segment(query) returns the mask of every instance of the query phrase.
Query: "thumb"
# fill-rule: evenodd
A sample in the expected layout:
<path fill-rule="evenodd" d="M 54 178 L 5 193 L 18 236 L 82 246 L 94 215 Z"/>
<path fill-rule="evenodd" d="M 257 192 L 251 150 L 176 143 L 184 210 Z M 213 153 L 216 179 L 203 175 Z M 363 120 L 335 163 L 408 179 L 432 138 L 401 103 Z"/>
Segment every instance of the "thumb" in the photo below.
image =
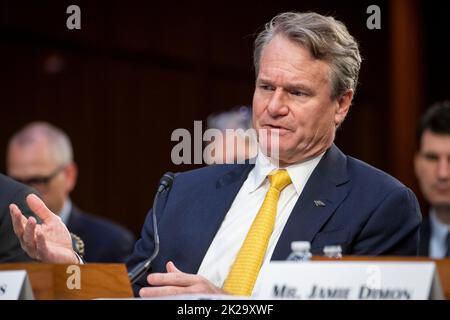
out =
<path fill-rule="evenodd" d="M 34 194 L 29 194 L 26 198 L 27 203 L 30 209 L 45 223 L 47 222 L 55 216 L 55 214 L 50 211 L 46 206 L 42 200 Z"/>
<path fill-rule="evenodd" d="M 170 273 L 182 273 L 182 271 L 181 271 L 177 268 L 176 267 L 172 261 L 169 261 L 166 265 L 167 272 Z"/>

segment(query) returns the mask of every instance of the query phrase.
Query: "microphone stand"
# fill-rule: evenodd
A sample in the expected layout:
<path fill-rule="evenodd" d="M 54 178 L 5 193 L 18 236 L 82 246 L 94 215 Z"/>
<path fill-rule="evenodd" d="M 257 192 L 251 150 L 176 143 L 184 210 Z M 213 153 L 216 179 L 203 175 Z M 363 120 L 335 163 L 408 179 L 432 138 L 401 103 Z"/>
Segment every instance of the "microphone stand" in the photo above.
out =
<path fill-rule="evenodd" d="M 141 262 L 128 273 L 128 277 L 132 285 L 143 276 L 150 268 L 152 261 L 155 259 L 159 252 L 159 237 L 157 223 L 156 213 L 157 203 L 160 195 L 164 190 L 168 190 L 170 188 L 174 178 L 174 173 L 166 173 L 161 180 L 160 184 L 154 198 L 153 202 L 152 213 L 153 225 L 154 245 L 154 249 L 152 255 L 148 259 Z"/>

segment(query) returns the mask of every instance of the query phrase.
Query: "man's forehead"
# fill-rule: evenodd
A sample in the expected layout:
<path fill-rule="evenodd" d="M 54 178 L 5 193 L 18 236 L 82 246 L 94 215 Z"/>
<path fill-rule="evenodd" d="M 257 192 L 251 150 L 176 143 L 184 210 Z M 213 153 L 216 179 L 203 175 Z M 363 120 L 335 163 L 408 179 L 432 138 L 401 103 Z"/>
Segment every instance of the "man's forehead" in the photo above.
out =
<path fill-rule="evenodd" d="M 37 141 L 33 143 L 21 144 L 11 144 L 9 152 L 9 160 L 13 162 L 28 163 L 26 162 L 41 163 L 46 163 L 53 164 L 55 161 L 54 156 L 51 149 L 49 144 L 45 141 Z"/>
<path fill-rule="evenodd" d="M 308 49 L 289 40 L 283 37 L 277 36 L 271 40 L 263 51 L 261 56 L 258 79 L 265 80 L 279 80 L 300 81 L 310 80 L 311 82 L 328 80 L 331 71 L 331 67 L 327 61 L 317 59 L 312 56 Z"/>
<path fill-rule="evenodd" d="M 421 143 L 422 151 L 428 151 L 445 152 L 449 154 L 450 154 L 450 134 L 443 134 L 435 133 L 430 130 L 426 130 L 423 134 L 422 136 Z"/>
<path fill-rule="evenodd" d="M 314 91 L 327 86 L 330 87 L 326 90 L 331 90 L 331 78 L 328 73 L 316 73 L 309 71 L 299 71 L 295 70 L 287 71 L 283 69 L 268 67 L 270 68 L 261 68 L 257 78 L 257 84 L 266 84 L 288 88 L 305 89 Z"/>

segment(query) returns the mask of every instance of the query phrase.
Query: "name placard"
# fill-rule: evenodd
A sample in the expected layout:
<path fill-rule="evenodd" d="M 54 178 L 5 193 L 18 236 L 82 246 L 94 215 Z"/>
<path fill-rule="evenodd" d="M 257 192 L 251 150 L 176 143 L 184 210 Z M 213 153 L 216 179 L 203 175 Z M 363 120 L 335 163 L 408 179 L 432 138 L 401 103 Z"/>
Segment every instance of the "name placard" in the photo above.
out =
<path fill-rule="evenodd" d="M 25 299 L 30 300 L 34 298 L 28 278 L 26 270 L 19 270 L 17 271 L 0 271 L 0 300 L 23 300 Z"/>
<path fill-rule="evenodd" d="M 341 261 L 337 262 L 299 262 L 281 261 L 271 263 L 261 270 L 261 286 L 258 297 L 262 298 L 309 299 L 319 300 L 324 299 L 359 300 L 409 300 L 442 299 L 443 296 L 434 262 L 372 262 L 368 261 L 360 262 Z"/>

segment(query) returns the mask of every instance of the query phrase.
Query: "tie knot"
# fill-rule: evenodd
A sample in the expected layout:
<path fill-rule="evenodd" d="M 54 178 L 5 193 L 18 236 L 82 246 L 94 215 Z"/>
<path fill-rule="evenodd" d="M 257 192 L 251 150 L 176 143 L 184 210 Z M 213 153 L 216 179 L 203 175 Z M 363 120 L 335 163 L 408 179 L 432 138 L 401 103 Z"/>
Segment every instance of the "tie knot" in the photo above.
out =
<path fill-rule="evenodd" d="M 271 184 L 271 188 L 274 188 L 281 192 L 285 187 L 292 183 L 291 179 L 287 171 L 288 170 L 283 169 L 282 170 L 278 170 L 268 177 Z"/>

